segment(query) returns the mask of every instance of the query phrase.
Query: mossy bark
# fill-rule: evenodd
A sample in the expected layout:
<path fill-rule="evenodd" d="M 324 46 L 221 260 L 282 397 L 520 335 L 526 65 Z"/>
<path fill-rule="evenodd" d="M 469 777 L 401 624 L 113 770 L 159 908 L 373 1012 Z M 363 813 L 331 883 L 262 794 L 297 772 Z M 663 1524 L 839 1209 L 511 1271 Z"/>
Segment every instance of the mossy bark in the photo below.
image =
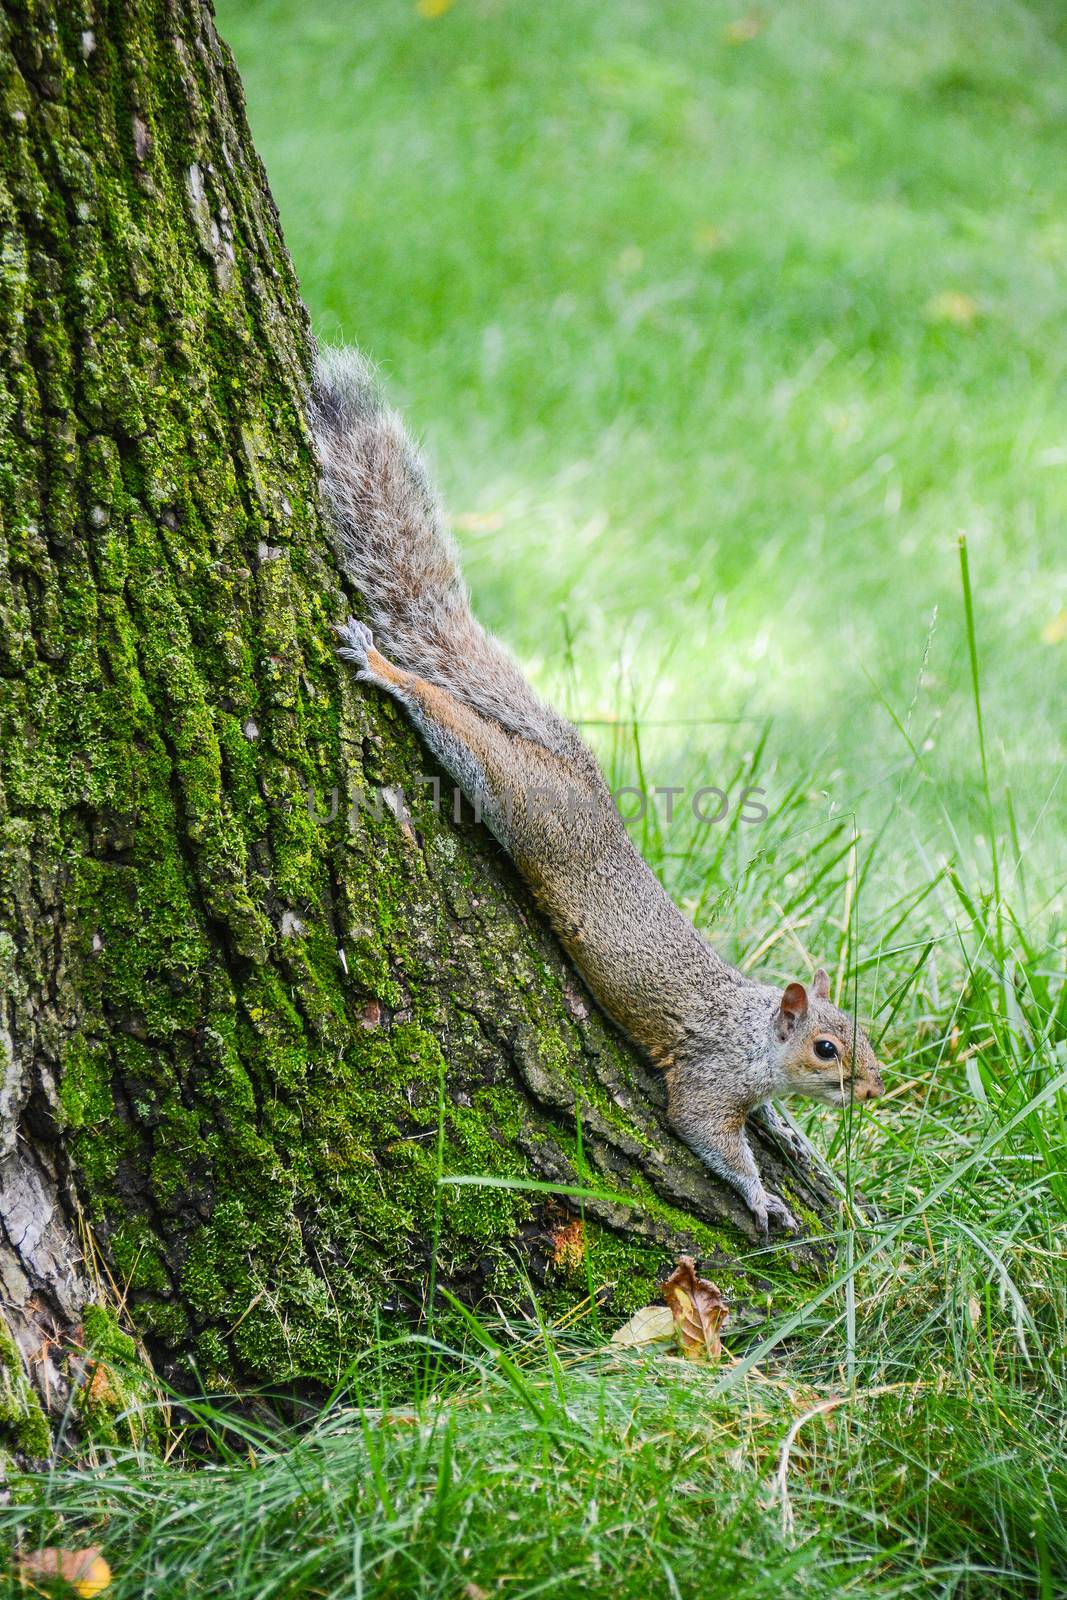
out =
<path fill-rule="evenodd" d="M 641 1301 L 678 1249 L 694 1250 L 740 1294 L 763 1280 L 736 1258 L 751 1232 L 744 1208 L 666 1133 L 661 1086 L 596 1014 L 491 837 L 413 787 L 428 760 L 391 705 L 358 691 L 334 657 L 330 625 L 350 608 L 330 556 L 302 405 L 312 341 L 269 191 L 247 131 L 238 77 L 205 5 L 188 0 L 5 0 L 0 25 L 0 1281 L 0 1426 L 16 1449 L 40 1451 L 42 1413 L 66 1406 L 97 1301 L 116 1302 L 154 1360 L 173 1375 L 192 1363 L 207 1383 L 333 1383 L 378 1321 L 408 1323 L 422 1314 L 436 1238 L 436 1277 L 467 1297 L 520 1295 L 526 1271 L 560 1300 L 610 1280 L 619 1311 Z M 517 1189 L 438 1186 L 438 1172 L 592 1184 L 619 1197 L 587 1202 L 584 1240 L 565 1227 L 566 1206 Z M 827 1196 L 813 1179 L 800 1193 L 766 1149 L 770 1180 L 819 1213 Z M 412 796 L 412 815 L 377 795 Z"/>

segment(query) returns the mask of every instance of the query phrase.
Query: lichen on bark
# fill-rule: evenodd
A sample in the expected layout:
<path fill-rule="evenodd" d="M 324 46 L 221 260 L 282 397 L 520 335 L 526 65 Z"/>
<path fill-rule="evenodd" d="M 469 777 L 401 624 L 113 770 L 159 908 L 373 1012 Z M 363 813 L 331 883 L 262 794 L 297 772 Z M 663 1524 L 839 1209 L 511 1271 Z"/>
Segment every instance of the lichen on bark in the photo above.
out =
<path fill-rule="evenodd" d="M 249 138 L 236 70 L 199 0 L 6 0 L 0 16 L 0 1011 L 0 1277 L 4 1426 L 33 1391 L 62 1406 L 93 1302 L 115 1297 L 158 1366 L 217 1384 L 333 1383 L 374 1327 L 421 1316 L 435 1236 L 437 1280 L 468 1296 L 521 1296 L 527 1271 L 561 1304 L 611 1280 L 620 1312 L 640 1302 L 677 1249 L 693 1250 L 741 1296 L 769 1278 L 737 1255 L 750 1223 L 741 1205 L 666 1133 L 661 1086 L 595 1012 L 493 840 L 468 818 L 374 802 L 379 791 L 413 797 L 428 760 L 393 707 L 359 693 L 335 661 L 330 626 L 351 608 L 331 559 L 303 406 L 312 341 L 265 178 Z M 591 1185 L 618 1198 L 586 1201 L 586 1258 L 554 1258 L 552 1214 L 522 1189 L 440 1186 L 440 1172 Z M 773 1177 L 815 1217 L 827 1199 L 817 1180 L 790 1181 L 768 1152 Z"/>

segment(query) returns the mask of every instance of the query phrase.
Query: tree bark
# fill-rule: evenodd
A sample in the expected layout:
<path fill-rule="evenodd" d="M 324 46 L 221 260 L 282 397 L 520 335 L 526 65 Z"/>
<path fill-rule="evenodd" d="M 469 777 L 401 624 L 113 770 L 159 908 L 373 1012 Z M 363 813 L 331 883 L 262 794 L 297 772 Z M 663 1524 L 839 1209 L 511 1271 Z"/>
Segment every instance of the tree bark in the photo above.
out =
<path fill-rule="evenodd" d="M 9 1449 L 40 1455 L 60 1413 L 89 1425 L 109 1385 L 91 1380 L 124 1322 L 159 1369 L 212 1384 L 331 1385 L 376 1327 L 419 1319 L 432 1275 L 467 1298 L 521 1299 L 527 1272 L 554 1309 L 610 1282 L 619 1312 L 642 1302 L 679 1249 L 694 1251 L 737 1300 L 775 1275 L 738 1258 L 753 1235 L 746 1211 L 665 1129 L 662 1086 L 594 1010 L 493 839 L 416 785 L 429 760 L 392 706 L 358 691 L 334 658 L 330 626 L 351 608 L 331 559 L 303 406 L 312 339 L 268 187 L 248 134 L 237 72 L 200 0 L 6 0 L 0 16 L 0 516 L 0 1430 Z M 585 1201 L 585 1228 L 569 1225 L 579 1201 L 500 1187 L 439 1186 L 439 1172 L 590 1186 L 618 1197 Z M 766 1176 L 816 1221 L 829 1195 L 811 1173 L 802 1181 L 765 1145 Z"/>

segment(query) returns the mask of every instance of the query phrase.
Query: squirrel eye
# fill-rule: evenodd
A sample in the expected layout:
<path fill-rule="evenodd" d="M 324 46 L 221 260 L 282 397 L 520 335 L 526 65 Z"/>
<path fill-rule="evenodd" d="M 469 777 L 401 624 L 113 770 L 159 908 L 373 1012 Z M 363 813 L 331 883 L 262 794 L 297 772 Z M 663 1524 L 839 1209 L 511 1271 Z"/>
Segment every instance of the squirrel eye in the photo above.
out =
<path fill-rule="evenodd" d="M 814 1053 L 820 1060 L 830 1062 L 838 1057 L 838 1049 L 835 1043 L 828 1039 L 817 1039 L 814 1044 Z"/>

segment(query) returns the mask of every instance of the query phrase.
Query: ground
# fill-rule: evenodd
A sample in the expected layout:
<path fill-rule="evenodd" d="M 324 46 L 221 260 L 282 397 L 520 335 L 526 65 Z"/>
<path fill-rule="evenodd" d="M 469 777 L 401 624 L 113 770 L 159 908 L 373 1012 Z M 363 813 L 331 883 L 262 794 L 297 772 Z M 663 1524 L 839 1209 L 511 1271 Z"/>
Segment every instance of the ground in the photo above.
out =
<path fill-rule="evenodd" d="M 887 1097 L 856 1117 L 804 1116 L 810 1132 L 883 1211 L 874 1232 L 843 1222 L 837 1275 L 786 1323 L 736 1329 L 725 1367 L 710 1376 L 664 1359 L 598 1355 L 607 1330 L 591 1315 L 564 1329 L 470 1327 L 464 1376 L 413 1349 L 411 1406 L 382 1412 L 376 1371 L 397 1351 L 354 1352 L 356 1387 L 297 1442 L 204 1412 L 204 1432 L 229 1437 L 229 1466 L 197 1474 L 136 1457 L 39 1486 L 71 1538 L 105 1542 L 120 1594 L 459 1595 L 816 1594 L 1055 1595 L 1067 1579 L 1065 1399 L 1067 1124 L 1061 846 L 1067 814 L 1062 709 L 1067 623 L 1062 547 L 1066 502 L 1067 21 L 1052 3 L 926 7 L 913 0 L 734 9 L 700 0 L 530 7 L 515 0 L 400 0 L 343 9 L 320 0 L 223 0 L 218 18 L 244 76 L 251 119 L 319 338 L 362 343 L 432 455 L 480 613 L 511 642 L 542 689 L 582 719 L 617 785 L 683 789 L 646 804 L 635 835 L 672 890 L 730 958 L 783 979 L 825 963 L 846 999 L 855 991 L 887 1059 Z M 700 823 L 693 796 L 712 785 L 724 791 L 724 819 Z M 27 1488 L 26 1526 L 54 1530 Z"/>

